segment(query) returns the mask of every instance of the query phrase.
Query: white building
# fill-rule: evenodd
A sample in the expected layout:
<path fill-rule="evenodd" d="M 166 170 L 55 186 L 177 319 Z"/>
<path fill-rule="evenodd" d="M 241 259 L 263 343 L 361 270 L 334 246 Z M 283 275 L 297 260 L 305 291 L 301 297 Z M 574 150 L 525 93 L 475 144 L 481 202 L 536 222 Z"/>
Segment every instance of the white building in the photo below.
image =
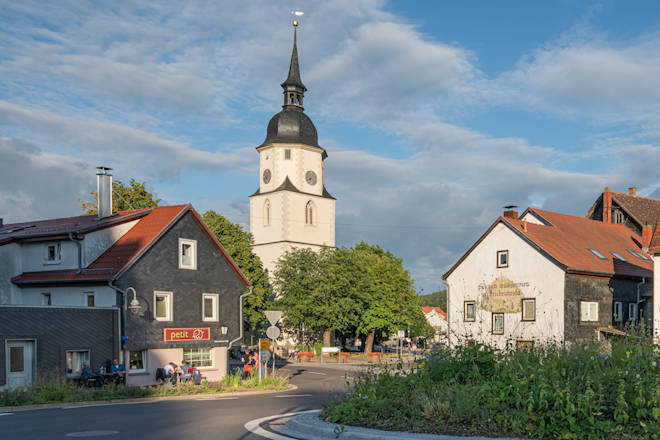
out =
<path fill-rule="evenodd" d="M 281 85 L 284 90 L 284 103 L 282 111 L 273 116 L 268 125 L 266 140 L 257 148 L 260 160 L 260 187 L 250 198 L 250 230 L 254 238 L 254 251 L 261 259 L 265 268 L 272 273 L 279 257 L 293 247 L 319 250 L 324 246 L 335 247 L 335 200 L 326 190 L 324 184 L 324 160 L 328 153 L 318 145 L 316 128 L 310 118 L 304 113 L 303 99 L 306 88 L 300 79 L 295 29 L 294 42 L 288 78 Z"/>
<path fill-rule="evenodd" d="M 448 286 L 448 317 L 450 344 L 457 345 L 473 339 L 500 348 L 556 341 L 573 341 L 596 338 L 611 333 L 618 333 L 628 320 L 648 320 L 644 294 L 652 287 L 653 265 L 651 259 L 640 247 L 641 238 L 622 225 L 610 224 L 583 218 L 530 208 L 519 219 L 516 211 L 508 211 L 494 223 L 443 277 Z"/>
<path fill-rule="evenodd" d="M 660 282 L 656 282 L 654 286 L 652 293 L 647 293 L 645 297 L 649 298 L 652 294 L 651 303 L 651 313 L 649 317 L 652 321 L 654 336 L 654 340 L 656 344 L 660 344 Z M 660 220 L 658 220 L 653 238 L 649 248 L 649 253 L 653 256 L 654 266 L 654 277 L 660 280 Z"/>
<path fill-rule="evenodd" d="M 426 319 L 429 324 L 435 331 L 434 338 L 434 342 L 438 342 L 443 339 L 447 338 L 447 331 L 448 327 L 447 322 L 447 317 L 446 313 L 439 307 L 432 307 L 422 306 L 421 309 Z"/>

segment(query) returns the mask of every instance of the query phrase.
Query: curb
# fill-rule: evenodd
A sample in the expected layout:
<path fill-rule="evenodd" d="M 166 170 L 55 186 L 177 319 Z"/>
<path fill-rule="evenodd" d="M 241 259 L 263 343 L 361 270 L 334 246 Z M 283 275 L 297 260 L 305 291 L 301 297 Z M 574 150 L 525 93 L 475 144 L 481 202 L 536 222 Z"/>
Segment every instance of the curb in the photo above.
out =
<path fill-rule="evenodd" d="M 343 425 L 326 422 L 320 419 L 318 412 L 297 415 L 288 421 L 285 428 L 279 431 L 282 435 L 288 435 L 294 438 L 302 439 L 306 439 L 375 440 L 381 439 L 386 440 L 393 439 L 410 440 L 493 440 L 496 438 L 488 437 L 471 437 L 444 435 L 411 433 L 405 432 L 388 431 Z M 519 440 L 521 439 L 503 438 L 497 438 L 500 440 Z"/>
<path fill-rule="evenodd" d="M 256 395 L 282 393 L 299 389 L 296 385 L 291 385 L 286 390 L 272 390 L 244 391 L 221 393 L 204 393 L 185 395 L 136 398 L 84 401 L 61 402 L 31 405 L 11 406 L 0 407 L 0 412 L 17 412 L 35 410 L 91 406 L 136 403 L 142 403 L 162 401 L 191 400 L 203 398 L 219 398 Z"/>

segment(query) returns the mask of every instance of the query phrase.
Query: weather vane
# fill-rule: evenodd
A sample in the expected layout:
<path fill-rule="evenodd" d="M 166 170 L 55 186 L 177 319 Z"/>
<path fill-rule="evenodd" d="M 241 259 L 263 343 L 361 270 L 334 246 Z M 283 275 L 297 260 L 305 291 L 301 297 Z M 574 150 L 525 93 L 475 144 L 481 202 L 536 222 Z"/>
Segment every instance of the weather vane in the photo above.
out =
<path fill-rule="evenodd" d="M 301 17 L 305 13 L 301 11 L 291 11 L 291 13 L 294 17 L 293 24 L 294 27 L 297 27 L 299 24 L 297 17 Z"/>

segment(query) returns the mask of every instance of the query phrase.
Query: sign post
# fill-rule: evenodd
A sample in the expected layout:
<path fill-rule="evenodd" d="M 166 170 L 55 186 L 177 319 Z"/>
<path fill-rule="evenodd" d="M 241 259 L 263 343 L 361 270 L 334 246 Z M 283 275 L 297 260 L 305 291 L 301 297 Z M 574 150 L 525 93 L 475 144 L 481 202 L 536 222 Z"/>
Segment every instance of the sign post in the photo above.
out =
<path fill-rule="evenodd" d="M 283 313 L 282 311 L 263 311 L 268 320 L 271 325 L 267 330 L 266 334 L 272 341 L 272 359 L 273 357 L 272 373 L 274 378 L 275 372 L 275 358 L 276 360 L 275 351 L 275 340 L 280 336 L 281 332 L 279 328 L 276 325 L 282 317 Z"/>

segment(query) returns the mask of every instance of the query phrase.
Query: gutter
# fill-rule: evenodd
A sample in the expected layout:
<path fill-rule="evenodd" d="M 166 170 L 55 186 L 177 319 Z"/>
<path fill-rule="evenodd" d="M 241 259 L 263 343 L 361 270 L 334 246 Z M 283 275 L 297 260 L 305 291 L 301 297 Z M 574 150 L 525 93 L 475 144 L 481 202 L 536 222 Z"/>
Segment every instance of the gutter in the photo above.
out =
<path fill-rule="evenodd" d="M 252 285 L 249 289 L 248 293 L 240 295 L 239 300 L 239 336 L 235 339 L 230 341 L 227 348 L 231 348 L 232 345 L 243 338 L 243 298 L 247 297 L 253 293 L 253 288 Z"/>
<path fill-rule="evenodd" d="M 79 239 L 77 239 L 73 238 L 73 233 L 69 231 L 68 235 L 68 239 L 73 242 L 78 246 L 78 269 L 76 273 L 76 274 L 80 274 L 81 273 L 83 268 L 82 265 L 82 244 L 81 244 Z"/>
<path fill-rule="evenodd" d="M 122 304 L 120 305 L 119 322 L 119 331 L 120 335 L 119 348 L 119 352 L 124 351 L 124 354 L 122 358 L 124 365 L 126 365 L 127 359 L 127 353 L 124 347 L 124 338 L 126 331 L 125 324 L 126 318 L 125 314 L 126 310 L 126 304 L 127 296 L 126 292 L 117 287 L 113 285 L 113 279 L 107 281 L 109 287 L 119 293 L 122 297 Z"/>

